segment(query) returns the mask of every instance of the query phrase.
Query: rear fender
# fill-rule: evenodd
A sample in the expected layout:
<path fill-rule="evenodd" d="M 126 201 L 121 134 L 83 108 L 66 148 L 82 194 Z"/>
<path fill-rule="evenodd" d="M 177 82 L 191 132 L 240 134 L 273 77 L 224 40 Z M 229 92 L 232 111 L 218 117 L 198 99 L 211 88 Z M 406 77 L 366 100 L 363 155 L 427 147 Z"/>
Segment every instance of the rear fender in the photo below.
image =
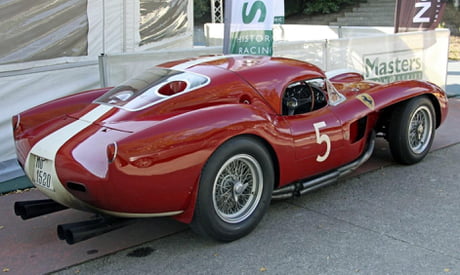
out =
<path fill-rule="evenodd" d="M 42 104 L 13 116 L 12 120 L 13 134 L 16 145 L 16 151 L 19 162 L 23 165 L 28 152 L 32 146 L 42 138 L 72 122 L 75 119 L 71 119 L 66 115 L 78 112 L 87 112 L 91 102 L 102 94 L 108 89 L 99 89 L 80 93 L 64 97 Z"/>
<path fill-rule="evenodd" d="M 108 87 L 103 89 L 91 90 L 67 96 L 50 101 L 37 106 L 22 112 L 19 115 L 19 120 L 18 125 L 14 128 L 19 128 L 23 131 L 41 124 L 49 120 L 54 119 L 60 116 L 80 111 L 90 104 L 95 99 L 110 89 Z"/>
<path fill-rule="evenodd" d="M 249 104 L 228 104 L 210 107 L 183 113 L 160 122 L 156 122 L 152 127 L 136 133 L 118 142 L 118 157 L 131 172 L 137 160 L 149 158 L 156 161 L 155 167 L 162 167 L 162 171 L 153 171 L 152 174 L 158 175 L 167 182 L 174 182 L 174 187 L 168 192 L 178 203 L 178 207 L 185 212 L 174 218 L 180 221 L 188 223 L 192 220 L 201 172 L 206 162 L 217 148 L 230 139 L 244 135 L 250 135 L 261 140 L 273 155 L 275 167 L 277 166 L 279 157 L 290 161 L 289 153 L 292 148 L 292 141 L 289 134 L 289 129 L 277 126 L 276 116 L 272 116 L 255 108 Z M 293 165 L 288 165 L 284 168 L 287 174 Z"/>

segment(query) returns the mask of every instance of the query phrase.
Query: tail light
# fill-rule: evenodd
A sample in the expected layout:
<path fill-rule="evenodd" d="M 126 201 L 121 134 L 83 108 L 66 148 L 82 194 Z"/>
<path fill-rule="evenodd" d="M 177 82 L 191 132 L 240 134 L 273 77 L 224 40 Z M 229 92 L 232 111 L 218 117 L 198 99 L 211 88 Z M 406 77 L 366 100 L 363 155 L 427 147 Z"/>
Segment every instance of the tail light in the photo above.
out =
<path fill-rule="evenodd" d="M 16 116 L 15 114 L 12 118 L 12 123 L 13 129 L 15 132 L 18 128 L 19 130 L 20 124 L 20 116 L 18 113 Z"/>
<path fill-rule="evenodd" d="M 118 151 L 118 147 L 116 142 L 113 142 L 107 146 L 107 156 L 109 163 L 111 163 L 116 159 Z"/>

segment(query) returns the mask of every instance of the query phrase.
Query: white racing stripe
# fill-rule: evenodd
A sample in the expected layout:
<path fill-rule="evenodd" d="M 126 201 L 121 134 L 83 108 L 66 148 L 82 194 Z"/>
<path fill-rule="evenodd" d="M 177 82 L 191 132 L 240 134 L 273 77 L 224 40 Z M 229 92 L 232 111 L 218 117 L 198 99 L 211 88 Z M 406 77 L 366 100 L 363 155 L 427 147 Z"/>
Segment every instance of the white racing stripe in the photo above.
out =
<path fill-rule="evenodd" d="M 54 164 L 57 152 L 67 141 L 85 129 L 113 108 L 104 104 L 99 106 L 80 118 L 80 119 L 52 133 L 44 138 L 34 145 L 27 157 L 24 169 L 27 175 L 32 181 L 34 172 L 35 158 L 32 154 L 46 159 L 52 162 L 51 173 L 54 191 L 33 183 L 39 190 L 50 198 L 59 203 L 68 207 L 85 211 L 95 212 L 94 210 L 110 215 L 121 217 L 141 218 L 150 217 L 158 217 L 178 215 L 183 212 L 182 210 L 159 213 L 131 213 L 117 212 L 96 208 L 80 200 L 67 191 L 58 179 L 56 170 Z"/>
<path fill-rule="evenodd" d="M 63 185 L 59 181 L 54 163 L 56 158 L 56 155 L 60 148 L 70 139 L 88 127 L 113 108 L 112 106 L 104 105 L 100 105 L 77 120 L 59 129 L 40 140 L 32 147 L 28 155 L 25 163 L 24 170 L 29 179 L 33 182 L 35 169 L 35 155 L 52 162 L 49 173 L 51 174 L 52 189 L 45 188 L 38 184 L 32 182 L 40 191 L 55 201 L 68 207 L 83 210 L 95 209 L 75 197 L 65 189 Z M 224 59 L 230 56 L 213 56 L 211 57 L 206 57 L 179 64 L 170 69 L 183 70 L 198 64 Z M 144 213 L 137 214 L 135 213 L 119 213 L 98 209 L 99 211 L 114 215 L 123 216 L 147 217 L 148 216 L 164 216 L 177 215 L 183 211 L 176 211 L 165 213 L 150 214 Z"/>
<path fill-rule="evenodd" d="M 81 209 L 86 209 L 86 205 L 78 200 L 72 195 L 60 184 L 54 164 L 58 150 L 70 139 L 79 133 L 112 109 L 112 107 L 104 105 L 100 105 L 77 120 L 61 128 L 42 139 L 33 146 L 27 157 L 24 168 L 26 175 L 32 180 L 34 177 L 34 171 L 35 159 L 32 154 L 46 159 L 52 161 L 51 173 L 54 190 L 47 189 L 35 183 L 34 184 L 41 191 L 52 199 L 60 203 L 69 207 Z"/>

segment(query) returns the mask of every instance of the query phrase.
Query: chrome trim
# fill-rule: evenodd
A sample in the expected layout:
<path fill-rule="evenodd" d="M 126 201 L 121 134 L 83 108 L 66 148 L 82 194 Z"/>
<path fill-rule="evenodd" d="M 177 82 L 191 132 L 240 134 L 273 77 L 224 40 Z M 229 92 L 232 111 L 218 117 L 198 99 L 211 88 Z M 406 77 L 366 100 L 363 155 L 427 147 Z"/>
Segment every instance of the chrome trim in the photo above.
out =
<path fill-rule="evenodd" d="M 182 210 L 165 212 L 157 213 L 133 213 L 121 212 L 111 211 L 93 207 L 90 207 L 94 210 L 101 213 L 107 214 L 111 216 L 119 217 L 124 218 L 143 218 L 156 217 L 160 217 L 173 216 L 181 214 L 185 211 Z"/>
<path fill-rule="evenodd" d="M 20 125 L 21 119 L 21 118 L 20 114 L 18 114 L 16 115 L 17 119 L 15 126 L 14 124 L 14 129 L 13 129 L 14 131 L 18 129 Z"/>
<path fill-rule="evenodd" d="M 113 155 L 111 159 L 108 159 L 109 163 L 113 163 L 111 162 L 115 161 L 116 158 L 118 153 L 118 147 L 117 142 L 113 142 L 112 144 L 114 145 L 114 151 Z M 109 145 L 110 147 L 110 144 Z"/>

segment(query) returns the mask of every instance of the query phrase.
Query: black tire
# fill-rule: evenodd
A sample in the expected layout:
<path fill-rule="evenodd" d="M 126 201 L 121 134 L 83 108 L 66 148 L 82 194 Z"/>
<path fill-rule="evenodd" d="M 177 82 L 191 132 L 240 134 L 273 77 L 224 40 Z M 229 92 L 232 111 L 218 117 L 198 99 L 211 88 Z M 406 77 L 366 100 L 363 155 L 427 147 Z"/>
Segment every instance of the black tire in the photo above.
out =
<path fill-rule="evenodd" d="M 388 142 L 389 140 L 390 149 L 394 159 L 398 162 L 404 164 L 413 164 L 419 162 L 426 156 L 430 149 L 435 135 L 435 112 L 431 101 L 426 97 L 417 97 L 401 104 L 393 111 L 390 124 Z"/>
<path fill-rule="evenodd" d="M 194 216 L 191 226 L 194 231 L 202 235 L 221 241 L 233 241 L 246 235 L 253 230 L 265 214 L 270 203 L 274 182 L 274 170 L 270 155 L 264 146 L 255 139 L 246 137 L 240 137 L 228 141 L 216 150 L 207 162 L 202 171 Z"/>

